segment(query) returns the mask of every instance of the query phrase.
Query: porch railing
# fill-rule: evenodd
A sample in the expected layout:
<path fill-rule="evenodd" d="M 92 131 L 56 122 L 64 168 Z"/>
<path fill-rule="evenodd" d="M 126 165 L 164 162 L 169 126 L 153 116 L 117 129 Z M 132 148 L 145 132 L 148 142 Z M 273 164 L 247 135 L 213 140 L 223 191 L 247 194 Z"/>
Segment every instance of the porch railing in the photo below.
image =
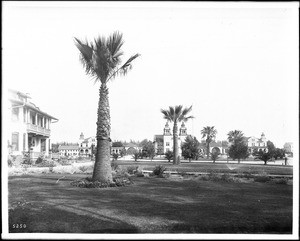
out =
<path fill-rule="evenodd" d="M 32 124 L 28 123 L 27 126 L 27 130 L 28 132 L 32 132 L 38 134 L 47 135 L 45 136 L 50 136 L 50 129 L 45 129 L 47 128 L 42 127 Z"/>

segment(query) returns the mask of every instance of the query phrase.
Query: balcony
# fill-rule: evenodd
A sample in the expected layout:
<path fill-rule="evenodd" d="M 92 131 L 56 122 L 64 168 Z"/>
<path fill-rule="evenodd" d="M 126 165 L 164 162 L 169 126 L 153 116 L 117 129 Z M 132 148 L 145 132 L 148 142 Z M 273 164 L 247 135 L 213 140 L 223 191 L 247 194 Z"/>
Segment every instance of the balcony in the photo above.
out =
<path fill-rule="evenodd" d="M 34 133 L 38 135 L 47 136 L 49 137 L 50 135 L 50 130 L 43 127 L 38 126 L 33 124 L 28 123 L 27 126 L 27 132 L 30 133 Z"/>

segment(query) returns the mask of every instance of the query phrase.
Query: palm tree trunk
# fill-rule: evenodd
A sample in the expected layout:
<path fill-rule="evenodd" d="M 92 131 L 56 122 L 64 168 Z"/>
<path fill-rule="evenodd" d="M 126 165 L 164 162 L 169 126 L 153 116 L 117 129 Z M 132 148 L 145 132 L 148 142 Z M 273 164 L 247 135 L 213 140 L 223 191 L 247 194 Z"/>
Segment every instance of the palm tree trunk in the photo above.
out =
<path fill-rule="evenodd" d="M 97 117 L 97 132 L 96 136 L 97 140 L 97 149 L 94 168 L 92 180 L 96 181 L 105 182 L 112 182 L 112 174 L 110 158 L 110 112 L 108 96 L 108 89 L 105 84 L 101 84 L 99 92 L 100 97 L 99 99 Z"/>
<path fill-rule="evenodd" d="M 176 120 L 174 123 L 173 130 L 173 154 L 174 152 L 173 159 L 173 163 L 174 165 L 179 164 L 181 163 L 179 163 L 178 152 L 178 133 L 177 129 L 178 129 Z"/>
<path fill-rule="evenodd" d="M 209 161 L 209 141 L 207 141 L 207 158 Z"/>

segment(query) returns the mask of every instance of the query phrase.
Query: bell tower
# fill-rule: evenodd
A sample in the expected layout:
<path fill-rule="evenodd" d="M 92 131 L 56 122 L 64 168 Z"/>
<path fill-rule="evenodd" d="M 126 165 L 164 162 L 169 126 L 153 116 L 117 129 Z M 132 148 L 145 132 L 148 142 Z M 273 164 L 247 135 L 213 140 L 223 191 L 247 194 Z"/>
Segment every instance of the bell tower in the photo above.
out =
<path fill-rule="evenodd" d="M 180 129 L 179 135 L 182 136 L 186 136 L 187 134 L 187 128 L 185 126 L 184 122 L 182 122 Z"/>
<path fill-rule="evenodd" d="M 168 122 L 167 122 L 164 128 L 164 135 L 171 135 L 170 128 Z"/>

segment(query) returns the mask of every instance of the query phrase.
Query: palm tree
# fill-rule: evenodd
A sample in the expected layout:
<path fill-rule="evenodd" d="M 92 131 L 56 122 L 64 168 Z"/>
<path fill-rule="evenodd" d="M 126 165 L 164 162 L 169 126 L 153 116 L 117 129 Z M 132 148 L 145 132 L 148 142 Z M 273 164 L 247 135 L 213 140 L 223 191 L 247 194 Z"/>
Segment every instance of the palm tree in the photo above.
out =
<path fill-rule="evenodd" d="M 205 127 L 201 130 L 202 138 L 206 138 L 207 158 L 208 160 L 209 158 L 209 154 L 210 144 L 214 139 L 216 137 L 217 131 L 214 127 L 215 126 L 208 126 L 206 127 Z"/>
<path fill-rule="evenodd" d="M 231 131 L 227 134 L 228 136 L 228 141 L 231 143 L 235 143 L 243 140 L 244 134 L 243 135 L 242 131 L 238 130 L 233 130 L 235 131 Z"/>
<path fill-rule="evenodd" d="M 180 161 L 178 155 L 178 122 L 184 121 L 182 122 L 185 122 L 189 120 L 187 119 L 194 118 L 193 116 L 187 116 L 190 111 L 192 110 L 192 106 L 191 106 L 188 108 L 183 108 L 182 104 L 178 106 L 172 107 L 170 105 L 169 109 L 161 109 L 162 114 L 164 115 L 164 119 L 169 120 L 167 121 L 173 122 L 173 154 L 174 152 L 173 159 L 173 164 L 180 164 Z"/>
<path fill-rule="evenodd" d="M 111 166 L 110 159 L 110 129 L 111 131 L 110 122 L 110 112 L 108 94 L 108 89 L 107 85 L 108 81 L 113 79 L 119 75 L 125 75 L 132 67 L 132 61 L 140 55 L 136 54 L 132 56 L 123 64 L 121 64 L 121 57 L 123 54 L 121 48 L 124 42 L 122 38 L 122 34 L 118 32 L 115 32 L 107 38 L 100 36 L 92 42 L 83 42 L 76 38 L 75 39 L 75 44 L 80 52 L 80 59 L 87 74 L 91 76 L 95 79 L 95 83 L 100 82 L 99 97 L 97 116 L 97 130 L 96 134 L 97 142 L 97 149 L 93 174 L 92 180 L 96 181 L 97 180 L 103 182 L 112 182 Z"/>

